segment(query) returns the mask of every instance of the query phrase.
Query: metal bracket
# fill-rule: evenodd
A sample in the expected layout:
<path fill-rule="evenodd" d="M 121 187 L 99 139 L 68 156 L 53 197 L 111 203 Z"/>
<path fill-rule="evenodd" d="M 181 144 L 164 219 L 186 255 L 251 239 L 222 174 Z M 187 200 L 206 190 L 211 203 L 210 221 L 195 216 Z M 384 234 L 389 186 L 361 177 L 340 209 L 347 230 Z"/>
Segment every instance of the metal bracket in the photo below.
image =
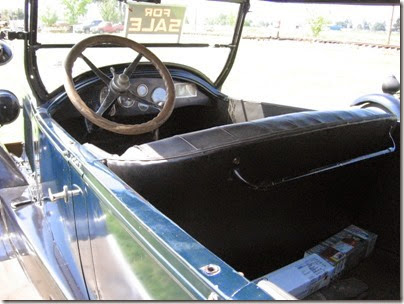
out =
<path fill-rule="evenodd" d="M 26 198 L 28 197 L 21 196 L 20 198 L 16 199 L 11 202 L 11 207 L 14 209 L 19 209 L 25 207 L 34 203 L 34 202 L 35 201 L 30 198 Z"/>
<path fill-rule="evenodd" d="M 54 202 L 60 199 L 64 199 L 65 203 L 68 203 L 70 197 L 81 195 L 83 192 L 80 187 L 76 186 L 78 185 L 74 185 L 72 186 L 77 189 L 72 190 L 69 190 L 67 185 L 64 185 L 63 187 L 63 191 L 56 193 L 52 193 L 50 188 L 48 188 L 49 200 L 52 202 Z"/>
<path fill-rule="evenodd" d="M 30 34 L 27 32 L 17 32 L 10 31 L 1 33 L 6 36 L 6 39 L 11 41 L 16 39 L 18 40 L 22 40 L 29 39 Z"/>
<path fill-rule="evenodd" d="M 37 202 L 36 198 L 33 195 L 30 187 L 27 187 L 21 195 L 21 196 L 12 200 L 10 206 L 11 204 L 12 209 L 17 210 L 33 204 Z"/>

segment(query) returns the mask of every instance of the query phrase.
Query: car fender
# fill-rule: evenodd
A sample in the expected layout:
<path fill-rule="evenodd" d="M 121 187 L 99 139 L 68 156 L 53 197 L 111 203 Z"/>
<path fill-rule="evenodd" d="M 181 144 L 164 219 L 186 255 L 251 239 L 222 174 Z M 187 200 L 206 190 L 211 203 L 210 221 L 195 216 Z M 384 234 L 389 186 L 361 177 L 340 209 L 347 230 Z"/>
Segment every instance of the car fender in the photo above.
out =
<path fill-rule="evenodd" d="M 350 106 L 371 107 L 375 107 L 380 108 L 385 111 L 394 114 L 397 118 L 399 122 L 400 118 L 400 101 L 392 95 L 386 94 L 370 94 L 359 97 Z"/>

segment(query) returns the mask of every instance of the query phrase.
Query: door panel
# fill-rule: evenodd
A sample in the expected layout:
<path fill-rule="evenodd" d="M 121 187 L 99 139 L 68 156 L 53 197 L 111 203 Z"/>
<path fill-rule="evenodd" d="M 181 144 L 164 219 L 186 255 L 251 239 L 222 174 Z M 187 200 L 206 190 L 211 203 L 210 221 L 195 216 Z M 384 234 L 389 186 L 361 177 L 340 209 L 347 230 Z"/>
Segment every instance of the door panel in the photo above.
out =
<path fill-rule="evenodd" d="M 82 195 L 73 196 L 72 198 L 74 214 L 75 214 L 75 227 L 80 255 L 82 269 L 88 291 L 89 297 L 91 299 L 99 299 L 98 294 L 98 288 L 96 282 L 94 268 L 91 245 L 89 237 L 88 210 L 87 202 L 88 192 L 89 190 L 87 186 L 83 181 L 79 173 L 71 166 L 71 173 L 72 187 L 74 188 L 78 187 L 82 191 Z"/>
<path fill-rule="evenodd" d="M 101 300 L 125 300 L 170 299 L 192 299 L 189 295 L 140 244 L 122 225 L 116 217 L 94 193 L 92 189 L 81 180 L 79 174 L 73 175 L 73 184 L 79 185 L 83 190 L 85 199 L 75 195 L 74 200 L 76 215 L 76 219 L 80 250 L 85 278 L 91 295 L 98 291 L 97 298 Z M 86 230 L 85 225 L 87 225 L 90 238 L 87 244 L 81 237 L 82 231 Z M 88 223 L 83 218 L 84 214 L 88 215 Z M 92 252 L 92 260 L 90 254 Z"/>
<path fill-rule="evenodd" d="M 66 203 L 64 199 L 60 199 L 54 202 L 45 199 L 43 203 L 43 212 L 47 219 L 48 227 L 53 235 L 54 247 L 54 253 L 58 263 L 61 272 L 65 278 L 66 282 L 75 295 L 79 299 L 88 299 L 87 291 L 82 274 L 80 256 L 78 248 L 73 204 L 70 198 Z M 72 190 L 71 173 L 70 166 L 63 156 L 59 148 L 48 138 L 47 134 L 40 132 L 39 135 L 39 159 L 40 181 L 41 190 L 44 197 L 48 196 L 49 188 L 53 194 L 62 191 L 65 185 Z"/>

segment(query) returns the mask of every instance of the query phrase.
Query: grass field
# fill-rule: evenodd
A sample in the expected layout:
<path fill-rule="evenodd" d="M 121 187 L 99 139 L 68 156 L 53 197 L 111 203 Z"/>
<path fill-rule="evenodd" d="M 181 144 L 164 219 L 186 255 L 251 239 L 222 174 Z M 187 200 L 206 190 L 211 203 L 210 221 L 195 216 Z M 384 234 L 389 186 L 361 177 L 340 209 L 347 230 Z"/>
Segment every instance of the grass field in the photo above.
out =
<path fill-rule="evenodd" d="M 400 51 L 344 45 L 333 45 L 316 43 L 272 40 L 268 41 L 242 40 L 234 67 L 223 87 L 223 92 L 233 97 L 248 100 L 285 104 L 316 109 L 331 109 L 348 107 L 353 100 L 362 95 L 372 93 L 380 93 L 383 80 L 386 76 L 393 74 L 400 79 Z M 21 101 L 23 92 L 28 88 L 23 65 L 23 45 L 21 41 L 13 41 L 14 58 L 9 64 L 0 67 L 0 78 L 1 88 L 14 92 Z M 172 48 L 171 52 L 184 62 L 192 62 L 197 55 L 199 66 L 203 70 L 219 72 L 224 62 L 224 55 L 215 56 L 214 49 L 209 48 L 198 53 L 175 52 Z M 63 78 L 62 64 L 66 50 L 54 52 L 52 56 L 46 55 L 41 59 L 44 67 L 41 74 L 46 78 L 54 81 L 54 86 L 62 84 Z M 4 142 L 15 142 L 23 140 L 22 121 L 20 117 L 16 122 L 0 129 L 0 139 Z M 119 58 L 119 54 L 113 54 Z"/>

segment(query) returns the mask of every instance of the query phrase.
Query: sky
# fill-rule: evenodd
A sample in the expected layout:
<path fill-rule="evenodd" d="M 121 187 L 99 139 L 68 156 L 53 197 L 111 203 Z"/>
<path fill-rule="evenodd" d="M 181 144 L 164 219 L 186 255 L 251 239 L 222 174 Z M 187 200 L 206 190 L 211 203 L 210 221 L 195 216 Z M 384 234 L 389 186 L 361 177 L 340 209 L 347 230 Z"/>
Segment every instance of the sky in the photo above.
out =
<path fill-rule="evenodd" d="M 354 24 L 360 23 L 364 20 L 371 22 L 381 22 L 385 21 L 387 25 L 391 16 L 392 6 L 370 6 L 348 5 L 334 5 L 324 4 L 314 5 L 287 3 L 284 4 L 258 0 L 251 0 L 251 8 L 247 18 L 258 20 L 279 19 L 286 20 L 284 19 L 294 20 L 298 22 L 303 22 L 313 16 L 323 16 L 332 22 L 350 18 Z M 23 8 L 24 0 L 0 0 L 0 9 L 10 9 Z M 40 0 L 41 7 L 48 6 L 60 12 L 64 12 L 59 0 Z M 166 1 L 162 0 L 162 2 L 189 4 L 190 6 L 204 1 L 198 0 L 170 0 Z M 396 5 L 394 15 L 394 21 L 400 16 L 400 9 Z M 216 14 L 208 7 L 205 12 L 200 12 L 203 14 Z M 220 5 L 225 8 L 230 5 L 222 2 Z M 214 3 L 210 2 L 210 5 L 218 5 L 218 2 Z"/>
<path fill-rule="evenodd" d="M 0 0 L 0 9 L 12 9 L 23 8 L 24 6 L 24 0 Z"/>
<path fill-rule="evenodd" d="M 364 20 L 371 22 L 377 22 L 390 21 L 392 10 L 392 6 L 376 6 L 344 5 L 322 4 L 306 4 L 284 3 L 274 3 L 257 0 L 251 0 L 251 9 L 248 18 L 261 20 L 265 20 L 269 18 L 276 18 L 284 20 L 287 19 L 293 19 L 298 22 L 302 22 L 314 16 L 322 16 L 333 22 L 338 21 L 342 21 L 348 18 L 355 24 L 360 23 Z M 397 6 L 394 11 L 394 20 L 400 16 L 400 8 Z"/>

